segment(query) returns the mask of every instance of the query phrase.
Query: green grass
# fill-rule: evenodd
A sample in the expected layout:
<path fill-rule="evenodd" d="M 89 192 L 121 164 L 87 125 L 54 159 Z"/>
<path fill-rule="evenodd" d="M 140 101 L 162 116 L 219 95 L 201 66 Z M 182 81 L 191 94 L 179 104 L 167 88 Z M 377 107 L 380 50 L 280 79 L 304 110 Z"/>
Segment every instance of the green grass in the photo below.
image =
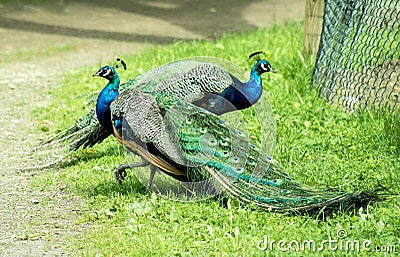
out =
<path fill-rule="evenodd" d="M 124 149 L 112 137 L 89 151 L 83 150 L 76 154 L 81 158 L 77 163 L 48 174 L 48 179 L 33 182 L 32 186 L 40 190 L 63 186 L 71 195 L 77 195 L 85 201 L 86 205 L 77 223 L 89 228 L 83 234 L 73 237 L 67 246 L 73 255 L 88 256 L 287 256 L 285 252 L 278 250 L 276 242 L 272 251 L 258 249 L 257 245 L 267 236 L 269 241 L 313 240 L 319 245 L 324 240 L 337 239 L 337 232 L 344 229 L 348 236 L 338 241 L 345 244 L 347 240 L 357 240 L 361 244 L 367 240 L 371 242 L 370 248 L 380 245 L 395 245 L 400 252 L 400 209 L 399 205 L 400 161 L 398 139 L 394 139 L 399 127 L 391 125 L 398 120 L 383 112 L 366 112 L 349 115 L 341 109 L 327 104 L 311 86 L 313 61 L 304 59 L 301 54 L 302 44 L 302 24 L 287 24 L 287 25 L 237 34 L 229 34 L 212 42 L 195 41 L 191 42 L 178 42 L 166 47 L 154 47 L 134 56 L 123 56 L 128 65 L 128 71 L 120 73 L 123 81 L 149 69 L 183 57 L 200 55 L 215 56 L 229 60 L 248 70 L 251 65 L 246 59 L 249 53 L 259 50 L 265 50 L 269 61 L 279 73 L 263 75 L 265 88 L 264 94 L 269 100 L 273 108 L 277 129 L 277 142 L 274 156 L 281 161 L 288 173 L 298 180 L 316 187 L 331 187 L 340 186 L 348 191 L 357 188 L 371 189 L 381 184 L 390 190 L 390 197 L 386 200 L 371 204 L 366 208 L 350 211 L 337 211 L 323 221 L 313 216 L 271 213 L 244 207 L 231 200 L 226 203 L 214 199 L 198 202 L 187 203 L 171 201 L 150 193 L 133 177 L 135 170 L 121 186 L 114 179 L 112 171 L 116 164 L 125 162 Z M 44 123 L 52 133 L 67 127 L 85 111 L 83 94 L 101 89 L 105 84 L 104 80 L 92 78 L 91 74 L 100 67 L 81 67 L 83 68 L 65 74 L 63 85 L 49 93 L 54 101 L 47 107 L 35 110 L 36 117 Z M 333 256 L 356 255 L 356 251 L 330 250 L 327 244 L 323 251 L 306 251 L 308 256 Z M 305 256 L 304 252 L 289 251 L 291 256 Z M 371 256 L 370 252 L 360 249 L 359 256 Z M 44 137 L 40 124 L 37 131 Z"/>

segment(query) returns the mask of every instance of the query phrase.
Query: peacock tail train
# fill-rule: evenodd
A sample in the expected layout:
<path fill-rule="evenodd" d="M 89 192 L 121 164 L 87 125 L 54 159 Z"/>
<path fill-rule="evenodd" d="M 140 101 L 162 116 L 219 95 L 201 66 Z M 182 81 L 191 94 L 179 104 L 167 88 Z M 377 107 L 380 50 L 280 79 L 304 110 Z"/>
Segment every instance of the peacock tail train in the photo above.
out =
<path fill-rule="evenodd" d="M 347 206 L 367 202 L 376 197 L 375 192 L 357 192 L 351 193 L 335 189 L 317 189 L 293 180 L 283 169 L 281 165 L 248 139 L 245 133 L 235 129 L 220 117 L 199 107 L 164 94 L 151 95 L 135 90 L 123 92 L 112 104 L 111 108 L 114 119 L 118 117 L 123 117 L 125 125 L 122 134 L 121 142 L 129 149 L 156 166 L 165 173 L 184 183 L 206 181 L 207 189 L 212 193 L 225 192 L 244 203 L 258 206 L 267 210 L 282 211 L 306 211 L 320 209 L 336 209 L 340 206 Z M 154 156 L 163 158 L 168 165 L 163 164 L 159 165 L 151 160 Z M 142 154 L 143 150 L 137 151 L 136 145 L 144 147 L 153 155 Z"/>

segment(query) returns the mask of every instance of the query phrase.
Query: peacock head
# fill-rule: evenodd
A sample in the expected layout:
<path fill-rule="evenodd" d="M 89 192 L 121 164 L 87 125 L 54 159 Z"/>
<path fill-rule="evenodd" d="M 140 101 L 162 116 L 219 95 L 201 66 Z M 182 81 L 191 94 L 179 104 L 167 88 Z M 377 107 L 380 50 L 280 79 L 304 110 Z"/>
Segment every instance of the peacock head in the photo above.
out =
<path fill-rule="evenodd" d="M 271 72 L 276 73 L 276 71 L 274 70 L 269 62 L 265 60 L 258 60 L 256 64 L 253 66 L 252 71 L 253 72 L 260 76 L 262 74 L 267 72 Z"/>
<path fill-rule="evenodd" d="M 255 65 L 252 68 L 251 72 L 253 75 L 262 76 L 260 75 L 267 72 L 271 72 L 275 73 L 276 71 L 274 70 L 269 62 L 261 58 L 260 56 L 266 54 L 262 51 L 258 51 L 249 55 L 249 60 L 255 60 L 257 61 Z"/>
<path fill-rule="evenodd" d="M 108 65 L 101 68 L 95 73 L 94 72 L 93 76 L 97 76 L 102 77 L 110 81 L 111 81 L 118 77 L 118 75 L 114 68 L 115 67 L 109 66 Z"/>

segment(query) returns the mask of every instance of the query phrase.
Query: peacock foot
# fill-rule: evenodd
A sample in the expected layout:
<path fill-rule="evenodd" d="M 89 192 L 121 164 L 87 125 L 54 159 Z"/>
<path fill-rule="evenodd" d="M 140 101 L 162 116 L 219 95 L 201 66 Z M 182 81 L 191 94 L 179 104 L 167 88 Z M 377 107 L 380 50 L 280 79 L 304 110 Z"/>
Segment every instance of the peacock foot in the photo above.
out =
<path fill-rule="evenodd" d="M 149 164 L 147 161 L 143 160 L 142 161 L 138 163 L 124 164 L 117 165 L 115 169 L 114 170 L 114 175 L 119 184 L 122 184 L 122 181 L 125 180 L 125 179 L 127 175 L 126 169 L 131 169 L 137 167 L 143 167 L 149 165 Z"/>
<path fill-rule="evenodd" d="M 119 166 L 118 164 L 114 170 L 114 175 L 119 184 L 122 184 L 122 181 L 125 180 L 125 179 L 127 175 L 126 169 L 130 168 L 129 164 L 120 164 Z"/>

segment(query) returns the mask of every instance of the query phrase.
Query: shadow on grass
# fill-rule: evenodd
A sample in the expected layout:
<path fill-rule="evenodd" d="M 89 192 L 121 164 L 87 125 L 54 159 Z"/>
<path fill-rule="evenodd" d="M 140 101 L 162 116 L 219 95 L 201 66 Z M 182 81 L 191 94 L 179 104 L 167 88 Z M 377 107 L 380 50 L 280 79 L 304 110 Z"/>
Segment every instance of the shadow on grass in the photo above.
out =
<path fill-rule="evenodd" d="M 86 187 L 82 186 L 76 186 L 76 189 L 80 195 L 87 197 L 96 196 L 101 195 L 111 197 L 116 195 L 143 194 L 148 192 L 145 186 L 142 185 L 134 176 L 135 169 L 127 169 L 128 175 L 126 179 L 120 184 L 117 181 L 113 175 L 111 179 L 104 180 L 97 184 Z M 105 157 L 110 156 L 114 156 L 117 154 L 124 154 L 123 150 L 117 147 L 108 147 L 102 151 L 96 151 L 96 153 L 90 153 L 84 152 L 81 154 L 79 154 L 79 159 L 77 158 L 63 165 L 64 167 L 76 165 L 79 162 L 90 162 Z M 110 169 L 110 174 L 114 170 Z M 119 164 L 121 163 L 115 163 L 115 166 Z"/>
<path fill-rule="evenodd" d="M 88 187 L 78 187 L 76 188 L 80 194 L 86 196 L 86 197 L 99 196 L 99 195 L 109 197 L 113 197 L 117 195 L 131 195 L 133 194 L 144 195 L 150 192 L 144 186 L 134 178 L 129 177 L 120 185 L 116 180 L 112 179 L 103 181 L 101 183 Z"/>
<path fill-rule="evenodd" d="M 199 34 L 205 38 L 214 38 L 217 33 L 254 29 L 256 27 L 248 23 L 244 18 L 242 13 L 245 8 L 255 0 L 248 1 L 236 0 L 223 0 L 221 1 L 209 0 L 202 1 L 198 0 L 191 1 L 171 0 L 165 3 L 159 2 L 150 3 L 142 2 L 117 0 L 119 1 L 94 1 L 78 1 L 82 8 L 92 10 L 94 6 L 98 8 L 111 9 L 126 13 L 137 14 L 132 16 L 132 23 L 148 22 L 148 19 L 140 20 L 140 16 L 144 16 L 163 21 L 185 29 L 195 34 Z M 169 44 L 178 39 L 182 40 L 182 36 L 171 37 L 158 35 L 146 35 L 135 33 L 135 31 L 128 33 L 91 29 L 87 29 L 75 28 L 69 25 L 69 21 L 65 20 L 66 25 L 53 25 L 40 22 L 26 21 L 15 18 L 5 17 L 0 17 L 0 27 L 8 29 L 19 30 L 48 34 L 62 35 L 83 38 L 112 39 L 112 40 L 134 42 L 148 42 L 160 44 Z M 32 4 L 35 4 L 52 12 L 63 14 L 69 5 L 77 4 L 72 1 L 64 2 L 52 1 L 42 2 L 28 1 Z M 115 24 L 119 23 L 118 17 L 115 17 Z M 79 17 L 79 12 L 72 15 Z M 86 21 L 82 18 L 82 22 Z"/>
<path fill-rule="evenodd" d="M 73 156 L 69 159 L 54 165 L 50 167 L 54 168 L 67 168 L 76 165 L 81 162 L 89 162 L 95 160 L 97 160 L 103 157 L 108 156 L 115 155 L 116 153 L 123 154 L 123 152 L 119 153 L 120 150 L 116 147 L 109 147 L 104 150 L 98 150 L 90 152 L 89 152 L 85 150 L 76 150 L 81 152 L 75 152 Z"/>
<path fill-rule="evenodd" d="M 0 17 L 0 27 L 8 29 L 28 31 L 29 32 L 36 32 L 46 34 L 69 36 L 82 38 L 97 39 L 110 39 L 118 41 L 137 42 L 148 42 L 160 44 L 167 44 L 172 43 L 179 39 L 174 37 L 151 35 L 143 35 L 131 33 L 127 33 L 111 31 L 105 31 L 90 29 L 80 29 L 66 26 L 52 25 L 40 23 L 29 21 L 24 21 L 16 19 L 10 18 Z"/>

